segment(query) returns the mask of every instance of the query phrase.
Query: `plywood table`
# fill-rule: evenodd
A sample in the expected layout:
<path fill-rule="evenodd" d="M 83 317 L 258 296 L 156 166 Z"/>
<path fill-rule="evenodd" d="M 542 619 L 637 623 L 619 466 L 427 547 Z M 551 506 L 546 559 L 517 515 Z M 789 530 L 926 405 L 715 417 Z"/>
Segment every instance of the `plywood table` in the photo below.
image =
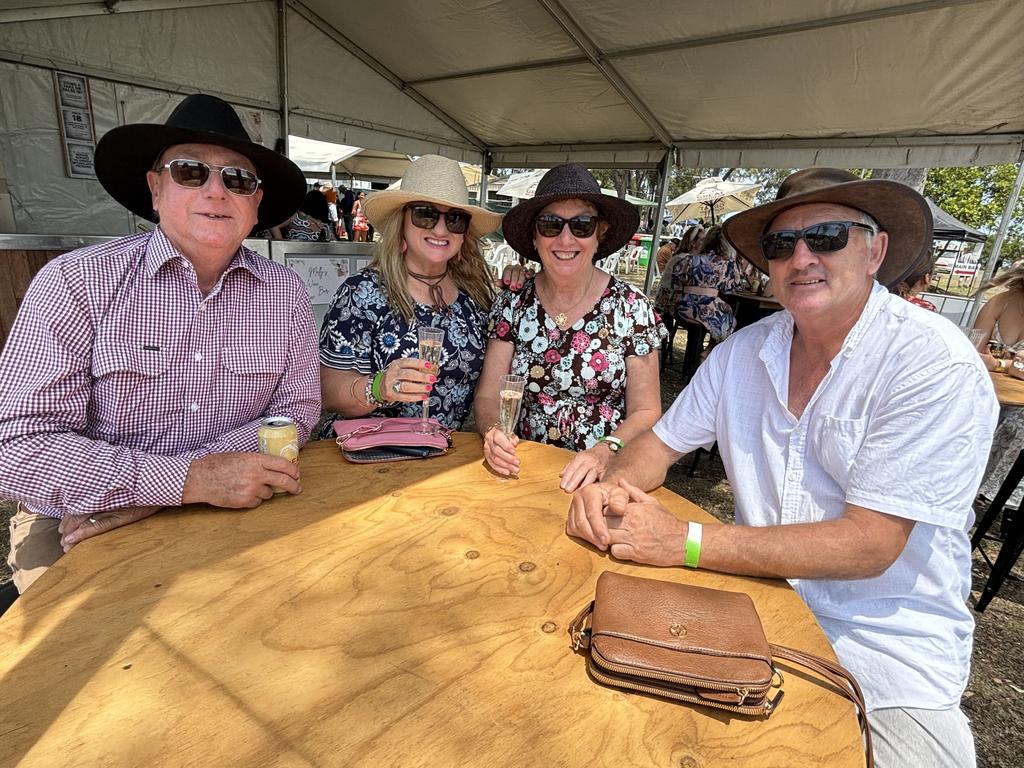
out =
<path fill-rule="evenodd" d="M 750 592 L 771 640 L 831 657 L 832 652 L 813 617 L 785 582 L 643 567 L 616 561 L 564 535 L 568 497 L 557 488 L 557 474 L 569 454 L 547 446 L 522 443 L 523 474 L 504 482 L 485 471 L 479 436 L 460 433 L 450 455 L 432 460 L 360 466 L 344 463 L 332 442 L 313 444 L 301 452 L 302 496 L 274 498 L 255 511 L 224 511 L 198 505 L 170 511 L 82 543 L 41 578 L 0 621 L 0 766 L 246 766 L 655 766 L 691 768 L 717 766 L 863 766 L 854 707 L 805 673 L 784 666 L 786 697 L 770 719 L 750 718 L 602 688 L 588 678 L 583 658 L 571 652 L 566 625 L 593 594 L 596 579 L 604 569 Z M 656 495 L 683 518 L 710 520 L 699 508 L 662 489 Z"/>
<path fill-rule="evenodd" d="M 992 371 L 990 374 L 992 378 L 998 401 L 1002 406 L 1024 406 L 1024 380 L 1018 379 L 1010 376 L 1004 371 Z"/>

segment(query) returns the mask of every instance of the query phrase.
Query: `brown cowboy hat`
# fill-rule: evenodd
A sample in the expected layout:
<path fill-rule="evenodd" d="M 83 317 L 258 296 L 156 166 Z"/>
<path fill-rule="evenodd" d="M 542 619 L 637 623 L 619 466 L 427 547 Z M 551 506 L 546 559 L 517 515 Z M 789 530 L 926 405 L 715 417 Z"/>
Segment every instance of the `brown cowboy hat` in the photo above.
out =
<path fill-rule="evenodd" d="M 607 222 L 608 228 L 598 247 L 594 257 L 595 262 L 616 251 L 628 242 L 636 232 L 640 219 L 639 212 L 634 205 L 623 199 L 603 194 L 599 182 L 580 164 L 563 164 L 550 169 L 538 183 L 534 197 L 523 201 L 506 213 L 502 226 L 503 236 L 516 252 L 529 259 L 536 261 L 540 260 L 533 242 L 533 227 L 535 218 L 546 205 L 559 200 L 578 199 L 592 203 L 597 208 L 601 218 Z"/>
<path fill-rule="evenodd" d="M 286 157 L 252 141 L 232 106 L 218 97 L 202 94 L 187 96 L 176 108 L 164 124 L 132 124 L 113 128 L 100 139 L 95 152 L 95 168 L 99 181 L 112 197 L 134 213 L 150 221 L 157 221 L 146 175 L 165 148 L 181 144 L 208 144 L 225 147 L 246 157 L 254 164 L 263 190 L 256 229 L 275 226 L 287 220 L 301 205 L 306 189 L 305 177 L 299 167 Z"/>
<path fill-rule="evenodd" d="M 762 252 L 760 240 L 774 219 L 784 211 L 797 206 L 815 203 L 837 204 L 859 210 L 871 216 L 888 235 L 889 240 L 886 255 L 877 275 L 877 280 L 887 286 L 898 283 L 919 260 L 932 243 L 932 215 L 924 197 L 907 185 L 883 179 L 863 179 L 847 171 L 833 168 L 809 168 L 794 173 L 787 177 L 780 186 L 775 200 L 732 216 L 723 225 L 725 237 L 739 253 L 762 272 L 768 273 L 768 263 Z"/>

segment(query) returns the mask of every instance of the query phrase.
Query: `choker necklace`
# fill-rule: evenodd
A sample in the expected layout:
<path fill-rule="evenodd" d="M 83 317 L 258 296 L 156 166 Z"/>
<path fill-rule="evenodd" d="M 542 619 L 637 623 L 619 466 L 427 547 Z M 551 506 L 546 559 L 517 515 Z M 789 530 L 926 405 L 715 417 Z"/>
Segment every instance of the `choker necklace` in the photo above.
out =
<path fill-rule="evenodd" d="M 552 318 L 557 327 L 564 332 L 568 326 L 568 313 L 574 311 L 586 298 L 589 293 L 594 274 L 597 270 L 593 268 L 588 278 L 588 280 L 582 295 L 573 305 L 566 310 L 561 311 L 554 315 Z"/>
<path fill-rule="evenodd" d="M 445 270 L 439 275 L 423 275 L 413 272 L 406 267 L 407 275 L 427 286 L 429 290 L 429 295 L 435 311 L 440 313 L 447 309 L 448 305 L 444 300 L 441 284 L 449 272 L 446 264 Z"/>

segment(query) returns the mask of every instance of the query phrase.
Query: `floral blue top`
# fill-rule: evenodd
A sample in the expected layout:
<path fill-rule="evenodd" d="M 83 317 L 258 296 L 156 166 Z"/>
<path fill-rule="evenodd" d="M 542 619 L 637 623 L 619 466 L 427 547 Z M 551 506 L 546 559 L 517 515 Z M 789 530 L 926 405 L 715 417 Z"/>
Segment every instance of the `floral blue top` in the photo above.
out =
<path fill-rule="evenodd" d="M 737 290 L 743 283 L 735 258 L 726 258 L 713 253 L 690 255 L 683 269 L 675 271 L 672 280 L 684 286 L 713 288 L 726 293 Z M 735 330 L 736 322 L 732 308 L 720 297 L 682 292 L 675 310 L 677 319 L 703 325 L 717 343 L 722 341 Z"/>
<path fill-rule="evenodd" d="M 429 305 L 415 304 L 415 320 L 411 325 L 389 307 L 377 270 L 368 268 L 346 280 L 339 288 L 324 319 L 320 334 L 320 361 L 323 366 L 340 370 L 355 370 L 364 375 L 376 373 L 395 359 L 418 356 L 417 328 L 421 325 L 431 325 L 445 329 L 440 371 L 429 397 L 430 415 L 448 428 L 460 429 L 471 412 L 475 385 L 481 371 L 486 343 L 485 333 L 487 314 L 469 295 L 461 290 L 454 303 L 440 314 Z M 420 402 L 386 404 L 366 416 L 419 417 L 422 410 Z M 320 437 L 333 437 L 332 420 L 345 417 L 330 414 L 321 431 Z"/>
<path fill-rule="evenodd" d="M 601 437 L 611 434 L 625 418 L 626 358 L 651 354 L 659 349 L 661 340 L 667 333 L 647 298 L 625 283 L 613 277 L 596 305 L 571 327 L 562 331 L 546 312 L 538 297 L 534 280 L 529 278 L 518 293 L 506 291 L 498 296 L 491 310 L 488 333 L 490 338 L 514 343 L 511 372 L 527 376 L 527 381 L 517 434 L 522 438 L 579 451 L 593 446 Z"/>

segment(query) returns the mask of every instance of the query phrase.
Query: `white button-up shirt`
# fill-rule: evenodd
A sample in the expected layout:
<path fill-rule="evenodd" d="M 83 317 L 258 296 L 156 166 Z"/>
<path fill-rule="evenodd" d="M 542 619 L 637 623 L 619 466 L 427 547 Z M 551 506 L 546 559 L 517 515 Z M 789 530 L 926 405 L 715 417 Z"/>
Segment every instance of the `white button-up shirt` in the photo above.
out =
<path fill-rule="evenodd" d="M 663 443 L 682 453 L 717 442 L 734 493 L 737 524 L 760 526 L 814 522 L 839 518 L 847 503 L 917 521 L 903 552 L 881 577 L 855 580 L 791 580 L 793 586 L 815 614 L 841 661 L 859 678 L 869 709 L 904 706 L 941 710 L 957 705 L 968 679 L 974 619 L 964 603 L 970 593 L 970 545 L 967 533 L 974 520 L 972 504 L 985 465 L 998 412 L 991 378 L 966 337 L 946 319 L 891 295 L 877 283 L 861 316 L 799 419 L 787 409 L 793 317 L 781 312 L 739 332 L 717 347 L 654 430 Z"/>

